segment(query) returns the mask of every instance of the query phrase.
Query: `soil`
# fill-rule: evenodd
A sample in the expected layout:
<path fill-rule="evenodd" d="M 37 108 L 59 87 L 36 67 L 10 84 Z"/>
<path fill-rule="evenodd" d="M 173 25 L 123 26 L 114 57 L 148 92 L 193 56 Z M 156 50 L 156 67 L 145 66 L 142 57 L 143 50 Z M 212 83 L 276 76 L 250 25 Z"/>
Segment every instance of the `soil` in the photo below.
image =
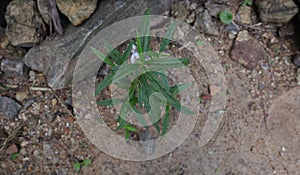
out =
<path fill-rule="evenodd" d="M 227 90 L 226 106 L 222 121 L 213 138 L 204 146 L 200 147 L 198 143 L 201 136 L 201 129 L 208 116 L 211 90 L 203 66 L 194 66 L 200 63 L 192 62 L 191 67 L 196 72 L 195 77 L 198 82 L 203 82 L 198 90 L 204 99 L 200 104 L 199 119 L 189 137 L 176 149 L 163 157 L 147 161 L 128 161 L 115 158 L 101 151 L 89 141 L 80 127 L 73 113 L 72 102 L 72 88 L 54 91 L 47 87 L 46 78 L 41 74 L 32 70 L 29 77 L 2 75 L 1 83 L 13 85 L 10 89 L 2 91 L 1 95 L 16 98 L 16 94 L 25 89 L 30 89 L 23 103 L 23 107 L 17 120 L 13 121 L 0 117 L 0 131 L 5 131 L 4 135 L 0 132 L 1 139 L 7 141 L 0 155 L 0 174 L 100 174 L 115 175 L 137 174 L 141 175 L 156 174 L 217 174 L 224 175 L 253 174 L 278 174 L 283 175 L 300 173 L 300 152 L 299 147 L 300 139 L 300 122 L 299 118 L 300 88 L 297 81 L 297 69 L 291 62 L 292 56 L 298 52 L 294 34 L 282 29 L 291 25 L 291 23 L 283 25 L 278 35 L 276 24 L 263 24 L 251 27 L 240 24 L 238 25 L 249 32 L 267 52 L 269 56 L 265 59 L 259 61 L 257 66 L 252 70 L 248 70 L 240 64 L 231 60 L 229 56 L 235 40 L 231 32 L 226 30 L 224 24 L 218 21 L 217 26 L 221 32 L 219 36 L 211 36 L 205 35 L 206 40 L 210 43 L 219 55 L 220 61 L 225 71 Z M 106 123 L 115 129 L 116 110 L 108 108 L 101 108 L 102 114 L 107 118 Z M 88 159 L 92 160 L 91 164 L 84 166 L 78 171 L 74 170 L 74 165 Z M 186 54 L 178 47 L 171 47 L 171 52 L 184 56 Z"/>

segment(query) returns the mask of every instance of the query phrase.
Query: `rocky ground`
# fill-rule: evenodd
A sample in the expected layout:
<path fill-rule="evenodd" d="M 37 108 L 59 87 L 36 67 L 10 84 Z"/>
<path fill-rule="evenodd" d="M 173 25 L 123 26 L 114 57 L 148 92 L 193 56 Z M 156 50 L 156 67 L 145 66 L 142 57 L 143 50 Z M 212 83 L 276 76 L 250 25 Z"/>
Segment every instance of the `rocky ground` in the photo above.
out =
<path fill-rule="evenodd" d="M 290 174 L 300 174 L 299 140 L 300 92 L 299 19 L 299 1 L 285 0 L 262 0 L 258 1 L 244 0 L 199 0 L 154 2 L 115 1 L 117 2 L 91 0 L 87 3 L 73 1 L 69 4 L 59 0 L 22 2 L 15 0 L 6 0 L 0 10 L 0 55 L 1 59 L 0 100 L 0 174 L 151 174 Z M 217 54 L 225 72 L 227 95 L 223 119 L 214 136 L 205 146 L 200 147 L 198 143 L 203 125 L 203 120 L 207 118 L 206 107 L 210 107 L 211 99 L 215 92 L 208 83 L 203 83 L 200 96 L 202 99 L 200 104 L 203 110 L 198 113 L 199 119 L 188 139 L 172 152 L 162 157 L 153 160 L 136 162 L 117 159 L 103 152 L 91 143 L 80 126 L 73 110 L 71 81 L 72 71 L 79 54 L 89 38 L 106 26 L 116 21 L 143 13 L 145 8 L 150 8 L 153 14 L 161 14 L 179 19 L 189 24 L 204 35 L 206 42 L 210 43 Z M 206 67 L 194 64 L 190 67 L 201 76 L 195 77 L 199 81 L 208 81 L 204 71 Z M 224 10 L 229 10 L 235 17 L 228 25 L 221 22 L 219 13 Z M 179 55 L 183 54 L 180 46 L 169 49 Z M 103 115 L 113 117 L 115 112 L 107 108 Z M 103 76 L 108 73 L 103 69 L 98 72 Z M 115 125 L 114 120 L 108 120 L 108 125 Z"/>

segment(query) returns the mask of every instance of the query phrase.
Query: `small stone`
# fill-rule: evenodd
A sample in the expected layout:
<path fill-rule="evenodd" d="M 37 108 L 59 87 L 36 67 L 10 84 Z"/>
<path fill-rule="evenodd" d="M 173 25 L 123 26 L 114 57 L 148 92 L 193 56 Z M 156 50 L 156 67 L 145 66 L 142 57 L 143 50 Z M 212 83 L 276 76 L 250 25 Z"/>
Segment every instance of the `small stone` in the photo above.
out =
<path fill-rule="evenodd" d="M 201 98 L 203 100 L 209 100 L 207 101 L 212 100 L 212 96 L 210 95 L 202 95 Z"/>
<path fill-rule="evenodd" d="M 24 141 L 21 143 L 21 147 L 26 147 L 24 146 L 28 145 L 29 142 L 28 141 Z"/>
<path fill-rule="evenodd" d="M 2 71 L 7 74 L 10 75 L 18 75 L 22 76 L 26 75 L 27 69 L 25 65 L 22 61 L 23 60 L 16 60 L 6 59 L 2 59 L 1 64 L 1 71 Z"/>
<path fill-rule="evenodd" d="M 10 154 L 17 153 L 18 152 L 18 148 L 16 144 L 11 144 L 6 150 L 6 154 Z"/>
<path fill-rule="evenodd" d="M 265 59 L 268 55 L 267 53 L 257 40 L 250 36 L 249 34 L 246 30 L 242 30 L 238 35 L 233 46 L 233 48 L 230 54 L 231 59 L 239 63 L 249 70 L 253 70 L 257 65 L 259 61 Z M 251 53 L 253 54 L 248 54 Z"/>
<path fill-rule="evenodd" d="M 251 7 L 242 5 L 239 9 L 238 11 L 239 21 L 242 23 L 246 24 L 250 24 L 252 23 L 251 18 Z"/>
<path fill-rule="evenodd" d="M 33 155 L 34 156 L 36 157 L 40 155 L 40 152 L 38 150 L 34 150 Z"/>
<path fill-rule="evenodd" d="M 33 0 L 21 1 L 17 0 L 13 0 L 7 7 L 5 18 L 7 22 L 6 34 L 11 44 L 15 46 L 31 47 L 43 40 L 43 39 L 46 34 L 46 27 L 38 12 L 35 7 L 35 3 Z"/>
<path fill-rule="evenodd" d="M 209 87 L 210 93 L 212 96 L 213 96 L 217 94 L 220 90 L 220 87 L 218 86 L 212 85 Z"/>
<path fill-rule="evenodd" d="M 25 148 L 21 148 L 19 152 L 20 152 L 21 155 L 26 156 L 27 154 L 27 152 Z"/>
<path fill-rule="evenodd" d="M 69 123 L 73 123 L 75 120 L 76 119 L 70 116 L 67 116 L 66 119 Z"/>
<path fill-rule="evenodd" d="M 7 97 L 1 96 L 0 97 L 0 115 L 10 120 L 13 120 L 18 117 L 18 113 L 21 108 L 21 105 L 19 103 L 12 99 Z"/>
<path fill-rule="evenodd" d="M 209 0 L 211 1 L 206 1 L 205 6 L 205 7 L 209 12 L 210 15 L 216 18 L 218 18 L 219 13 L 224 10 L 228 10 L 230 11 L 229 7 L 226 5 L 220 3 L 216 3 L 216 2 Z"/>
<path fill-rule="evenodd" d="M 261 66 L 264 71 L 265 69 L 265 71 L 269 69 L 269 68 L 268 64 L 262 64 Z"/>
<path fill-rule="evenodd" d="M 300 68 L 298 68 L 297 71 L 297 77 L 296 78 L 298 82 L 297 84 L 300 85 Z"/>
<path fill-rule="evenodd" d="M 89 18 L 92 13 L 93 13 L 97 6 L 97 0 L 67 0 L 69 1 L 61 0 L 57 0 L 56 2 L 59 9 L 62 13 L 66 15 L 73 25 L 77 26 L 78 25 L 82 23 L 85 19 Z"/>
<path fill-rule="evenodd" d="M 206 9 L 205 11 L 197 16 L 195 23 L 195 28 L 200 30 L 209 35 L 219 36 L 219 32 L 217 28 L 215 23 L 212 21 L 212 17 L 210 16 L 208 11 Z"/>
<path fill-rule="evenodd" d="M 22 103 L 24 100 L 28 98 L 28 89 L 29 88 L 25 87 L 17 91 L 16 92 L 16 100 Z"/>
<path fill-rule="evenodd" d="M 174 7 L 173 11 L 174 11 L 176 18 L 181 19 L 179 20 L 185 21 L 188 16 L 189 12 L 186 8 L 183 2 L 178 1 L 173 7 Z"/>
<path fill-rule="evenodd" d="M 295 55 L 292 59 L 292 63 L 297 67 L 300 68 L 300 55 Z"/>
<path fill-rule="evenodd" d="M 51 100 L 51 102 L 52 106 L 56 106 L 57 104 L 57 100 L 55 98 Z"/>
<path fill-rule="evenodd" d="M 1 33 L 0 35 L 0 56 L 5 57 L 3 58 L 14 59 L 21 59 L 25 56 L 26 52 L 25 50 L 19 47 L 15 47 L 9 43 L 8 37 L 3 34 L 5 36 L 1 36 Z"/>
<path fill-rule="evenodd" d="M 255 2 L 258 9 L 257 10 L 259 14 L 259 16 L 262 22 L 284 23 L 285 23 L 289 21 L 296 15 L 298 11 L 298 7 L 297 6 L 293 0 L 259 0 Z"/>

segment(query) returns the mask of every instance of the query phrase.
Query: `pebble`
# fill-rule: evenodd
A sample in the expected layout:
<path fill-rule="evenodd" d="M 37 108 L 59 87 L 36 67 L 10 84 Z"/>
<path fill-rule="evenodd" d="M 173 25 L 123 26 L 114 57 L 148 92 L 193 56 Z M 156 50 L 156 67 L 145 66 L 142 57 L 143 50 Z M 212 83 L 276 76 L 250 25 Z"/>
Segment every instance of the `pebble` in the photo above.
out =
<path fill-rule="evenodd" d="M 16 144 L 11 144 L 6 150 L 6 154 L 12 154 L 18 152 L 18 149 Z"/>
<path fill-rule="evenodd" d="M 21 108 L 21 105 L 13 99 L 12 99 L 8 97 L 0 96 L 0 115 L 10 120 L 12 120 L 16 119 Z"/>
<path fill-rule="evenodd" d="M 292 62 L 296 67 L 300 68 L 300 55 L 295 55 L 294 57 L 293 55 Z"/>
<path fill-rule="evenodd" d="M 28 145 L 29 142 L 28 141 L 24 141 L 21 143 L 21 147 L 26 147 L 24 146 Z"/>
<path fill-rule="evenodd" d="M 20 154 L 24 156 L 28 153 L 27 152 L 25 148 L 21 148 L 20 150 Z"/>
<path fill-rule="evenodd" d="M 16 92 L 16 100 L 20 102 L 22 102 L 26 99 L 28 98 L 28 89 L 29 88 L 25 87 L 21 89 Z"/>
<path fill-rule="evenodd" d="M 33 155 L 34 156 L 36 157 L 40 155 L 40 152 L 38 150 L 34 150 Z"/>
<path fill-rule="evenodd" d="M 56 106 L 57 104 L 57 98 L 56 100 L 55 98 L 51 100 L 51 102 L 52 106 Z"/>
<path fill-rule="evenodd" d="M 268 64 L 262 64 L 261 66 L 264 71 L 265 69 L 265 71 L 269 69 L 269 68 Z"/>

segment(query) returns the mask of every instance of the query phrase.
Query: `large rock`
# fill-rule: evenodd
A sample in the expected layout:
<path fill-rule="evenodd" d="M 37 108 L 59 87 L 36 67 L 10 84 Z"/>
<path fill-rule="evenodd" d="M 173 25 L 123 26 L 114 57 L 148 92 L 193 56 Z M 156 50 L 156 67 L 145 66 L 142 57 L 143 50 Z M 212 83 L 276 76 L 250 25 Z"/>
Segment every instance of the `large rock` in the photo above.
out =
<path fill-rule="evenodd" d="M 146 9 L 150 9 L 153 14 L 160 14 L 171 7 L 173 0 L 169 0 L 161 1 L 157 0 L 149 1 L 144 0 L 140 1 L 128 0 L 123 0 L 113 3 L 109 0 L 102 0 L 97 9 L 90 19 L 88 19 L 81 27 L 74 27 L 72 26 L 66 30 L 63 36 L 55 39 L 47 39 L 37 46 L 33 47 L 24 57 L 24 61 L 27 66 L 35 70 L 43 72 L 46 75 L 49 86 L 55 89 L 63 88 L 70 84 L 72 79 L 74 67 L 75 67 L 78 56 L 91 37 L 100 30 L 116 21 L 130 17 L 143 14 Z"/>
<path fill-rule="evenodd" d="M 282 23 L 288 22 L 289 21 L 296 15 L 298 11 L 298 7 L 297 6 L 294 2 L 293 0 L 256 0 L 255 2 L 257 6 L 258 10 L 259 16 L 262 22 Z"/>
<path fill-rule="evenodd" d="M 49 10 L 50 6 L 50 1 L 48 0 L 37 0 L 37 6 L 42 18 L 43 18 L 44 22 L 48 24 L 50 24 L 50 18 L 49 14 L 50 8 Z"/>
<path fill-rule="evenodd" d="M 12 99 L 7 97 L 1 96 L 0 97 L 0 116 L 3 117 L 4 117 L 10 120 L 15 120 L 13 119 L 17 118 L 19 110 L 21 109 L 21 105 L 19 103 Z"/>
<path fill-rule="evenodd" d="M 212 20 L 212 18 L 206 9 L 204 12 L 199 14 L 197 17 L 194 26 L 195 24 L 196 29 L 198 29 L 209 35 L 215 35 L 215 36 L 219 35 L 219 33 L 218 29 L 216 25 Z"/>
<path fill-rule="evenodd" d="M 57 0 L 57 5 L 60 11 L 68 17 L 72 24 L 76 26 L 80 24 L 92 14 L 95 10 L 97 6 L 97 0 Z"/>
<path fill-rule="evenodd" d="M 0 57 L 2 57 L 12 59 L 19 59 L 23 58 L 26 53 L 27 52 L 23 49 L 19 47 L 15 47 L 11 45 L 7 37 L 7 36 L 4 35 L 4 33 L 2 33 L 2 28 L 0 28 Z"/>
<path fill-rule="evenodd" d="M 5 16 L 6 22 L 7 20 L 6 34 L 9 40 L 12 45 L 17 46 L 31 47 L 36 44 L 40 42 L 44 37 L 46 33 L 46 28 L 44 23 L 38 12 L 37 12 L 35 3 L 33 0 L 23 1 L 18 0 L 14 0 L 10 2 L 7 8 L 7 11 Z"/>
<path fill-rule="evenodd" d="M 244 66 L 246 68 L 250 70 L 253 70 L 257 65 L 259 61 L 265 59 L 268 55 L 267 53 L 257 40 L 250 36 L 248 32 L 244 30 L 240 32 L 239 33 L 236 39 L 232 50 L 230 54 L 231 58 L 232 59 L 237 62 Z"/>

